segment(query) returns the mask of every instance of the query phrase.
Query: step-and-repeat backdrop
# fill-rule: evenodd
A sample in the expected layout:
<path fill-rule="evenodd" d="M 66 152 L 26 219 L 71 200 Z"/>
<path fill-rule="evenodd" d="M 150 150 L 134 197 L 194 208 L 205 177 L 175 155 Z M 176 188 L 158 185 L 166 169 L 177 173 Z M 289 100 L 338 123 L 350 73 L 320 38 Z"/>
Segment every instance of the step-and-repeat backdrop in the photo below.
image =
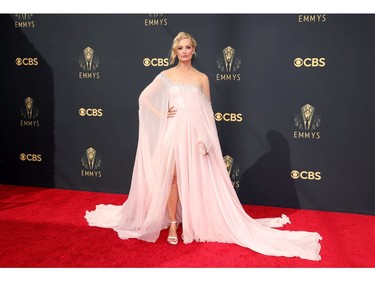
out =
<path fill-rule="evenodd" d="M 242 203 L 308 209 L 375 214 L 375 15 L 369 14 L 0 14 L 1 115 L 0 184 L 22 185 L 128 194 L 138 135 L 138 96 L 159 72 L 169 67 L 168 56 L 172 40 L 179 31 L 190 32 L 198 42 L 195 66 L 210 77 L 212 103 L 225 161 L 235 189 Z"/>

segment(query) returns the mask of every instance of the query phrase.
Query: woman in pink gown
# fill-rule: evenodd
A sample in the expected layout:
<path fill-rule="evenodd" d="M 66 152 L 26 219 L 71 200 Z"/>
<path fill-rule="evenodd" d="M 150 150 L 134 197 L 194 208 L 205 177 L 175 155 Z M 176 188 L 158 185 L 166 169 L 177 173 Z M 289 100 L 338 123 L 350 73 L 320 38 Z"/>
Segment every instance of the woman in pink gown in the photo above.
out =
<path fill-rule="evenodd" d="M 110 228 L 116 231 L 121 239 L 135 238 L 154 243 L 158 238 L 161 230 L 169 227 L 168 243 L 174 245 L 178 243 L 177 226 L 181 223 L 183 230 L 183 243 L 190 243 L 194 241 L 234 243 L 265 255 L 295 257 L 311 260 L 320 260 L 320 244 L 321 236 L 315 232 L 280 230 L 275 228 L 291 222 L 286 215 L 276 218 L 253 219 L 244 210 L 233 187 L 223 159 L 211 104 L 208 76 L 192 67 L 192 59 L 195 54 L 196 41 L 189 33 L 181 32 L 174 39 L 171 51 L 171 63 L 178 59 L 177 65 L 160 73 L 143 91 L 139 98 L 139 132 L 137 149 L 129 195 L 123 205 L 97 205 L 95 210 L 86 212 L 85 217 L 90 226 Z"/>

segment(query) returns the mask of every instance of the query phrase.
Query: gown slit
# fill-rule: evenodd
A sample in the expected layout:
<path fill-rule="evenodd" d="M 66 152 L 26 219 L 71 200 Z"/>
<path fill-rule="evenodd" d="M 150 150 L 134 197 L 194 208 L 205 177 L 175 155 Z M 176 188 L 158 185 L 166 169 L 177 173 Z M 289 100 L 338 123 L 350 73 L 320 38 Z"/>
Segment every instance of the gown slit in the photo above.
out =
<path fill-rule="evenodd" d="M 293 257 L 317 261 L 321 259 L 320 252 L 321 246 L 319 242 L 322 238 L 317 232 L 281 230 L 277 228 L 291 222 L 284 213 L 279 217 L 254 219 L 245 212 L 238 198 L 226 168 L 221 150 L 211 103 L 198 86 L 190 84 L 174 83 L 162 72 L 143 90 L 139 98 L 139 121 L 138 144 L 134 164 L 131 185 L 128 197 L 121 206 L 98 204 L 95 210 L 87 211 L 85 217 L 89 225 L 113 229 L 121 239 L 135 238 L 154 243 L 158 238 L 161 230 L 169 227 L 167 204 L 174 173 L 177 177 L 178 198 L 177 221 L 182 224 L 183 243 L 190 243 L 194 241 L 234 243 L 265 255 Z M 174 117 L 167 119 L 167 111 L 171 105 L 178 111 Z"/>

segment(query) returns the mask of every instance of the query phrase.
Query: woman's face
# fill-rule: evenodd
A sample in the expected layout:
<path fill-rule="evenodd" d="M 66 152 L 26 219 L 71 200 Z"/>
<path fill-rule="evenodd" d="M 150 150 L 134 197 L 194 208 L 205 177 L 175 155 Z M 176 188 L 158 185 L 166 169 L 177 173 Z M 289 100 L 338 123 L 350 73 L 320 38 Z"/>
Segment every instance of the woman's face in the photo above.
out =
<path fill-rule="evenodd" d="M 191 40 L 187 38 L 188 39 L 184 39 L 180 40 L 177 50 L 177 57 L 180 62 L 184 62 L 189 61 L 191 60 L 194 52 L 195 52 L 195 48 L 192 45 L 192 44 Z"/>

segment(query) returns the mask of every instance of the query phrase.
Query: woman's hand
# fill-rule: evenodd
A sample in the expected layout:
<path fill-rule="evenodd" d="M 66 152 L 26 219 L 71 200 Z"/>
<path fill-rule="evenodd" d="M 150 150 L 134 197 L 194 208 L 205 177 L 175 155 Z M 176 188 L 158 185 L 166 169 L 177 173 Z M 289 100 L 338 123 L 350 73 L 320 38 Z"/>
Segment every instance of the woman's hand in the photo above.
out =
<path fill-rule="evenodd" d="M 177 112 L 176 108 L 175 110 L 174 107 L 170 107 L 172 108 L 169 108 L 167 116 L 167 118 L 171 118 L 175 116 Z"/>

